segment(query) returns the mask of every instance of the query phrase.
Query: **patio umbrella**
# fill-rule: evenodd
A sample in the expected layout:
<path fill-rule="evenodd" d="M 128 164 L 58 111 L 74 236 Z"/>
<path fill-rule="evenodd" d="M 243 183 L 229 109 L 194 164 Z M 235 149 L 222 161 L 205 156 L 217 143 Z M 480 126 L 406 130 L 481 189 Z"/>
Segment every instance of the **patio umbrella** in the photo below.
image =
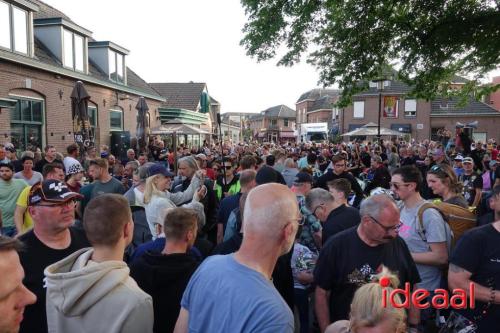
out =
<path fill-rule="evenodd" d="M 146 151 L 147 143 L 147 131 L 148 127 L 146 114 L 149 108 L 144 97 L 141 96 L 138 101 L 136 108 L 138 111 L 137 121 L 136 134 L 138 145 L 138 149 L 141 153 Z"/>
<path fill-rule="evenodd" d="M 88 102 L 90 97 L 81 81 L 77 81 L 70 96 L 71 100 L 71 105 L 73 117 L 73 127 L 74 139 L 80 148 L 80 155 L 83 159 L 85 147 L 93 145 L 93 140 L 91 133 L 88 111 Z"/>
<path fill-rule="evenodd" d="M 368 124 L 347 133 L 342 134 L 342 136 L 376 136 L 378 133 L 377 124 L 372 123 L 368 123 Z M 383 136 L 399 136 L 403 135 L 402 133 L 386 128 L 381 127 L 380 130 L 380 135 Z"/>

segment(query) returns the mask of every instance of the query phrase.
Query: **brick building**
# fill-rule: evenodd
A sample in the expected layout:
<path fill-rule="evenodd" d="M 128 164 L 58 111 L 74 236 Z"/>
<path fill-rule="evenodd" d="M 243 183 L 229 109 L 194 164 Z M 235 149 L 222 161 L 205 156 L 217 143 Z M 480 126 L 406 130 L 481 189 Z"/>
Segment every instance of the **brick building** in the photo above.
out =
<path fill-rule="evenodd" d="M 377 89 L 377 83 L 371 81 L 369 90 L 358 94 L 353 97 L 353 104 L 341 110 L 339 120 L 341 133 L 349 132 L 370 122 L 378 123 L 379 100 L 381 103 L 381 127 L 389 128 L 400 132 L 408 138 L 413 138 L 418 141 L 431 138 L 435 140 L 438 129 L 445 128 L 453 133 L 457 122 L 467 124 L 477 120 L 478 128 L 474 130 L 474 140 L 485 142 L 485 139 L 494 138 L 499 139 L 500 113 L 489 105 L 471 98 L 465 106 L 459 106 L 457 99 L 447 99 L 439 98 L 429 101 L 406 96 L 411 89 L 405 84 L 390 78 L 383 82 L 383 89 Z M 466 80 L 456 76 L 451 84 L 454 89 L 459 89 L 465 84 Z"/>
<path fill-rule="evenodd" d="M 295 141 L 295 131 L 296 111 L 284 105 L 279 105 L 267 109 L 255 115 L 250 118 L 250 128 L 253 133 L 254 139 L 263 142 L 280 142 Z"/>
<path fill-rule="evenodd" d="M 327 122 L 330 130 L 334 128 L 338 128 L 337 124 L 338 118 L 338 110 L 335 106 L 341 92 L 340 90 L 330 89 L 313 89 L 300 96 L 296 103 L 296 120 L 297 128 L 299 128 L 301 123 L 310 123 Z"/>
<path fill-rule="evenodd" d="M 12 142 L 18 150 L 41 148 L 49 144 L 55 146 L 59 151 L 63 151 L 67 145 L 73 142 L 73 125 L 70 94 L 77 80 L 82 81 L 90 96 L 89 109 L 90 121 L 97 145 L 102 144 L 110 144 L 111 133 L 129 131 L 131 136 L 135 136 L 137 111 L 135 107 L 140 96 L 144 96 L 149 107 L 148 116 L 151 128 L 160 123 L 158 108 L 166 100 L 126 65 L 128 50 L 110 41 L 97 41 L 92 38 L 92 32 L 78 25 L 63 13 L 38 0 L 1 0 L 0 5 L 0 17 L 9 17 L 9 24 L 0 23 L 1 36 L 9 36 L 0 40 L 0 128 L 1 142 Z"/>

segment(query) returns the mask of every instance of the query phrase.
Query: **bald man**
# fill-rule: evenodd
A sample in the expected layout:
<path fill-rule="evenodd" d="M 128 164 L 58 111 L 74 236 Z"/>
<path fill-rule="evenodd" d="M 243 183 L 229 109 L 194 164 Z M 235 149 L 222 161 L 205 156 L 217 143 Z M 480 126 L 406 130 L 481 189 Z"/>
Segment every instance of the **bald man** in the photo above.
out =
<path fill-rule="evenodd" d="M 255 187 L 248 193 L 243 214 L 243 239 L 241 247 L 236 253 L 228 255 L 219 255 L 208 258 L 193 275 L 183 295 L 180 314 L 174 332 L 179 333 L 195 331 L 218 332 L 294 332 L 294 322 L 292 312 L 275 288 L 270 279 L 278 257 L 289 252 L 293 245 L 301 218 L 294 193 L 284 185 L 271 183 Z"/>

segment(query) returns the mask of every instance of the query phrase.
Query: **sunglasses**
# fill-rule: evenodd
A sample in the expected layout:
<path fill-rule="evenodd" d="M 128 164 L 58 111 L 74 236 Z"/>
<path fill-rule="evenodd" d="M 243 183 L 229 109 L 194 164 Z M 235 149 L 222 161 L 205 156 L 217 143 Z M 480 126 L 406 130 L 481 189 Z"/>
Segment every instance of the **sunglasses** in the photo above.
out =
<path fill-rule="evenodd" d="M 402 226 L 404 224 L 400 221 L 397 225 L 393 226 L 389 227 L 390 226 L 385 226 L 372 216 L 368 215 L 374 223 L 378 224 L 378 225 L 384 229 L 386 233 L 388 233 L 392 231 L 394 231 L 398 232 Z"/>

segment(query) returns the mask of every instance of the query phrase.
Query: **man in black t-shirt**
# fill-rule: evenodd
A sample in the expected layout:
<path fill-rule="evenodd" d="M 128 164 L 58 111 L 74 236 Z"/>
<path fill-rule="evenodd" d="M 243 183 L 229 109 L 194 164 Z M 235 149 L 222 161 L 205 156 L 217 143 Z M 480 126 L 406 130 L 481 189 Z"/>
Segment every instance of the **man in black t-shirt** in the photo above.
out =
<path fill-rule="evenodd" d="M 463 159 L 463 163 L 464 173 L 459 177 L 459 181 L 463 183 L 464 188 L 463 191 L 463 195 L 466 200 L 471 207 L 477 207 L 480 203 L 482 194 L 483 184 L 483 180 L 481 176 L 474 171 L 474 163 L 472 157 L 467 157 Z"/>
<path fill-rule="evenodd" d="M 44 268 L 66 257 L 81 248 L 90 246 L 82 230 L 71 227 L 74 221 L 75 207 L 75 199 L 82 197 L 78 194 L 69 190 L 65 184 L 57 180 L 47 180 L 32 186 L 28 200 L 29 210 L 34 222 L 34 229 L 19 237 L 24 244 L 24 251 L 20 252 L 20 260 L 25 272 L 24 285 L 38 297 L 35 304 L 26 307 L 20 332 L 30 333 L 35 332 L 47 332 L 46 307 L 46 293 L 44 287 Z"/>
<path fill-rule="evenodd" d="M 458 288 L 465 290 L 469 290 L 470 283 L 474 281 L 475 287 L 475 297 L 476 303 L 474 309 L 467 308 L 462 310 L 455 310 L 478 326 L 475 332 L 482 333 L 498 332 L 500 320 L 500 248 L 498 245 L 500 242 L 500 219 L 495 222 L 481 227 L 472 229 L 464 234 L 458 242 L 451 256 L 448 274 L 449 289 L 452 290 Z"/>
<path fill-rule="evenodd" d="M 354 201 L 353 206 L 358 207 L 363 197 L 363 192 L 359 184 L 354 176 L 346 171 L 346 162 L 344 158 L 340 154 L 332 157 L 332 161 L 333 169 L 328 169 L 328 171 L 316 180 L 314 187 L 320 187 L 328 191 L 327 182 L 337 179 L 347 179 L 351 185 L 352 190 L 354 191 L 356 196 Z"/>
<path fill-rule="evenodd" d="M 316 313 L 322 333 L 331 322 L 349 319 L 350 306 L 355 292 L 361 285 L 371 281 L 372 277 L 381 270 L 381 266 L 384 265 L 397 274 L 402 288 L 407 281 L 413 287 L 420 279 L 416 266 L 404 241 L 398 235 L 398 230 L 401 225 L 399 210 L 392 198 L 384 194 L 380 194 L 369 197 L 362 202 L 360 209 L 361 221 L 359 226 L 348 229 L 330 238 L 321 251 L 317 263 L 314 273 L 314 280 L 316 284 Z M 419 310 L 411 307 L 408 320 L 410 327 L 416 327 L 419 323 Z"/>

